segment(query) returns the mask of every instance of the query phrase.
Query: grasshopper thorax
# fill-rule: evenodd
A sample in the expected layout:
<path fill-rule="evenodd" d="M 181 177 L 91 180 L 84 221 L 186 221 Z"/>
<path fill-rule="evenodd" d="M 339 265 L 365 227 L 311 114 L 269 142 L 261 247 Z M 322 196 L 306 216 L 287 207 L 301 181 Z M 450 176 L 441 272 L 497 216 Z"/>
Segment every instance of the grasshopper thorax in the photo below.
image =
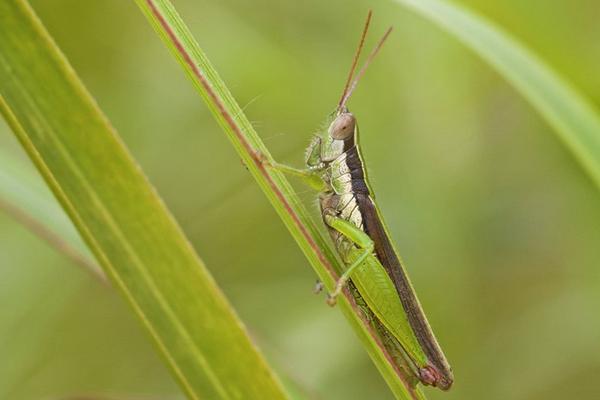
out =
<path fill-rule="evenodd" d="M 358 134 L 358 129 L 355 116 L 345 108 L 340 108 L 329 115 L 324 127 L 318 134 L 314 136 L 306 151 L 305 158 L 306 163 L 309 168 L 319 169 L 325 167 L 331 162 L 337 158 L 354 145 Z"/>

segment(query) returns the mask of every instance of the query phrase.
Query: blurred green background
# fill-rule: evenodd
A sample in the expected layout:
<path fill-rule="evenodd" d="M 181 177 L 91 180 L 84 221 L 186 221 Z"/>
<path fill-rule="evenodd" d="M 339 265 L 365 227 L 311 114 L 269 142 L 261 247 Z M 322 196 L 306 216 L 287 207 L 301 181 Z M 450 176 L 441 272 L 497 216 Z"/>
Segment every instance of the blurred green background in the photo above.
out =
<path fill-rule="evenodd" d="M 396 30 L 354 94 L 349 106 L 359 120 L 364 155 L 378 200 L 432 325 L 454 369 L 456 384 L 449 393 L 427 389 L 429 399 L 528 399 L 597 398 L 600 394 L 596 378 L 600 371 L 600 198 L 595 186 L 535 112 L 501 77 L 449 36 L 390 1 L 379 2 L 240 0 L 215 1 L 177 0 L 175 5 L 277 159 L 300 166 L 310 136 L 337 102 L 367 9 L 374 8 L 370 45 L 391 24 Z M 31 0 L 33 6 L 143 168 L 276 369 L 300 396 L 316 399 L 391 398 L 391 394 L 339 312 L 326 306 L 323 297 L 312 295 L 314 273 L 172 57 L 131 1 Z M 58 399 L 90 394 L 119 399 L 179 399 L 183 397 L 126 305 L 113 290 L 89 275 L 5 214 L 0 214 L 0 399 Z M 461 2 L 501 25 L 549 62 L 597 105 L 600 101 L 598 1 L 470 0 Z M 0 126 L 0 169 L 35 177 L 36 173 L 3 121 Z M 299 185 L 298 194 L 317 213 L 314 193 Z M 39 178 L 32 184 L 44 196 L 50 196 Z"/>

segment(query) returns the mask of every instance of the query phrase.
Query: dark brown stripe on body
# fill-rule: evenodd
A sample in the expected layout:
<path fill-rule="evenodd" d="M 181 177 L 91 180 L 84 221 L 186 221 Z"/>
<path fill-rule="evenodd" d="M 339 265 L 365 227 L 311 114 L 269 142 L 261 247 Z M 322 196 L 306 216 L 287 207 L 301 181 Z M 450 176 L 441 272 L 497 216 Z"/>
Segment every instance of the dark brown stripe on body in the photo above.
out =
<path fill-rule="evenodd" d="M 357 146 L 353 146 L 346 151 L 345 150 L 346 158 L 346 163 L 350 171 L 351 177 L 352 188 L 354 193 L 361 193 L 366 195 L 370 195 L 368 187 L 365 180 L 363 165 Z"/>

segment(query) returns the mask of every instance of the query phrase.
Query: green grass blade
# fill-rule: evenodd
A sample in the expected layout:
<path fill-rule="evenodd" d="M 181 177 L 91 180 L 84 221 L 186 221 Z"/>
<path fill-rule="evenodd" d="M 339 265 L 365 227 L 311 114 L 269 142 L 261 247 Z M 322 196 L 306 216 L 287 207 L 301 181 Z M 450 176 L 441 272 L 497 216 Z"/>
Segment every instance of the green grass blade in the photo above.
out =
<path fill-rule="evenodd" d="M 458 38 L 465 45 L 470 48 L 492 66 L 520 92 L 552 127 L 566 146 L 574 155 L 597 185 L 600 186 L 600 117 L 597 111 L 588 100 L 565 80 L 550 68 L 546 63 L 493 23 L 455 4 L 439 0 L 394 0 L 398 3 L 416 12 Z"/>
<path fill-rule="evenodd" d="M 2 160 L 0 167 L 0 211 L 4 212 L 72 261 L 89 272 L 95 277 L 106 284 L 106 277 L 68 218 L 52 196 L 45 184 L 39 177 L 33 176 L 31 166 L 25 165 L 0 148 L 0 160 Z"/>
<path fill-rule="evenodd" d="M 114 131 L 27 3 L 21 0 L 5 0 L 0 3 L 0 110 L 18 138 L 107 274 L 132 306 L 189 398 L 258 399 L 282 399 L 286 397 L 279 382 L 249 338 L 243 326 L 183 234 Z"/>
<path fill-rule="evenodd" d="M 211 64 L 170 2 L 165 0 L 136 0 L 136 2 L 187 73 L 244 162 L 299 245 L 320 278 L 329 290 L 333 289 L 340 266 L 329 246 L 327 240 L 322 236 L 287 180 L 281 173 L 265 167 L 259 158 L 258 153 L 270 160 L 271 156 L 239 106 Z M 384 378 L 397 398 L 406 399 L 417 399 L 424 398 L 419 387 L 413 387 L 408 376 L 394 367 L 390 361 L 390 356 L 384 349 L 380 340 L 350 295 L 346 292 L 340 300 L 339 305 Z"/>

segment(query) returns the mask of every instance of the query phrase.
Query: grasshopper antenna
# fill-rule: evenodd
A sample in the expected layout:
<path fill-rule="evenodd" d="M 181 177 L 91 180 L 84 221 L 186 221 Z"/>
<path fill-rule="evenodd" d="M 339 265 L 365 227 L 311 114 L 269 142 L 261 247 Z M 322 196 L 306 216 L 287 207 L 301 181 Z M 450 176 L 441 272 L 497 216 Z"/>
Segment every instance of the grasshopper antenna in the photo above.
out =
<path fill-rule="evenodd" d="M 364 46 L 365 39 L 367 34 L 372 16 L 372 10 L 369 10 L 364 26 L 360 39 L 359 43 L 354 56 L 350 71 L 347 78 L 338 106 L 338 108 L 342 106 L 347 92 L 351 82 L 359 60 L 361 52 Z"/>
<path fill-rule="evenodd" d="M 388 37 L 392 30 L 391 26 L 385 33 L 379 41 L 376 46 L 369 55 L 367 59 L 362 67 L 352 82 L 346 90 L 339 104 L 338 109 L 343 108 L 348 100 L 355 89 L 359 81 L 364 74 L 367 68 L 371 63 L 381 48 Z"/>

